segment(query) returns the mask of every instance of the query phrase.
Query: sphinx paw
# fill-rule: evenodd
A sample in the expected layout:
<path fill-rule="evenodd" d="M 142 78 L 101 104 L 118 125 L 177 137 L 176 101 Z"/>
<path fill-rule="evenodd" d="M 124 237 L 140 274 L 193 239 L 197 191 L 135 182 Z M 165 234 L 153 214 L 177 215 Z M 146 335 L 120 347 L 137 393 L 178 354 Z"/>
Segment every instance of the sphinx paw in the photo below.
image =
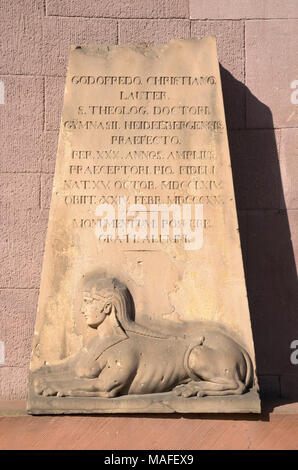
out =
<path fill-rule="evenodd" d="M 193 386 L 190 384 L 186 384 L 184 385 L 180 385 L 174 388 L 173 391 L 177 396 L 181 396 L 185 398 L 188 398 L 197 395 L 198 391 L 197 389 L 195 390 Z"/>
<path fill-rule="evenodd" d="M 57 394 L 57 390 L 51 387 L 48 387 L 44 389 L 42 393 L 43 396 L 53 396 Z"/>
<path fill-rule="evenodd" d="M 191 397 L 195 396 L 200 397 L 206 396 L 206 394 L 202 389 L 201 391 L 200 383 L 198 382 L 189 382 L 191 383 L 184 384 L 177 386 L 173 389 L 173 391 L 177 396 L 181 396 L 185 398 Z"/>

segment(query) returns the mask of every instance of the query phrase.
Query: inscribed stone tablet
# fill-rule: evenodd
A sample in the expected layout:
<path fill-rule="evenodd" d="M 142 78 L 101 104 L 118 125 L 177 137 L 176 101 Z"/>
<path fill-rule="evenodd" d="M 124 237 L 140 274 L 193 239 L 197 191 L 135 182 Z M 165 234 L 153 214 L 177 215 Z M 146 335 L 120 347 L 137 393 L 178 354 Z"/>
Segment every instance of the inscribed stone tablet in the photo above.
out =
<path fill-rule="evenodd" d="M 29 413 L 208 412 L 259 412 L 254 352 L 241 252 L 215 37 L 202 39 L 179 40 L 157 47 L 135 46 L 99 46 L 73 47 L 70 53 L 58 150 L 31 363 L 28 407 Z"/>

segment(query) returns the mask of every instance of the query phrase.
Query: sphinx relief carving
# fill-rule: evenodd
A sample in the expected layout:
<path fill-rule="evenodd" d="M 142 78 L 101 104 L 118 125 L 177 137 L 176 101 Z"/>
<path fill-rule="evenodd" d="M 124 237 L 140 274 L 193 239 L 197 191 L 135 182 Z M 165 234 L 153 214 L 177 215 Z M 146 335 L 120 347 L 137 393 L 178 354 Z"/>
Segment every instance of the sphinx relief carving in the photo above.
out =
<path fill-rule="evenodd" d="M 170 335 L 157 332 L 137 324 L 134 320 L 135 316 L 133 299 L 127 287 L 115 279 L 100 278 L 94 280 L 93 284 L 83 295 L 81 311 L 89 328 L 96 329 L 96 334 L 79 353 L 54 365 L 45 365 L 33 373 L 33 384 L 35 393 L 42 396 L 73 397 L 100 397 L 111 398 L 124 395 L 138 395 L 167 392 L 171 391 L 176 395 L 184 397 L 202 396 L 242 395 L 253 386 L 253 369 L 251 360 L 246 350 L 231 337 L 217 329 L 203 324 L 191 335 Z"/>

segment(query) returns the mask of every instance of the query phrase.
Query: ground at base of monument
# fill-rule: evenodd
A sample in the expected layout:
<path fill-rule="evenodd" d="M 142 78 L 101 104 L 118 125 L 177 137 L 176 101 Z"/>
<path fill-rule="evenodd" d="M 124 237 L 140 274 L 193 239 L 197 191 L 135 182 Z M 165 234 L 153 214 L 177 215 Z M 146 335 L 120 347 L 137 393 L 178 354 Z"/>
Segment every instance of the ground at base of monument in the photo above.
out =
<path fill-rule="evenodd" d="M 115 449 L 126 451 L 130 449 L 141 450 L 195 450 L 292 450 L 297 449 L 298 435 L 298 403 L 291 403 L 287 400 L 277 399 L 273 403 L 266 401 L 262 402 L 262 414 L 202 414 L 194 415 L 188 414 L 116 415 L 80 415 L 31 416 L 26 414 L 25 401 L 0 401 L 0 450 L 64 450 L 68 451 L 83 450 L 90 450 L 115 451 Z"/>
<path fill-rule="evenodd" d="M 76 397 L 46 397 L 36 396 L 28 400 L 28 405 L 27 410 L 29 414 L 37 415 L 52 414 L 105 414 L 138 413 L 142 414 L 149 413 L 261 413 L 261 408 L 259 396 L 256 388 L 242 395 L 194 397 L 188 398 L 178 397 L 171 392 L 142 395 L 131 395 L 114 398 L 104 398 L 90 397 L 86 398 Z"/>

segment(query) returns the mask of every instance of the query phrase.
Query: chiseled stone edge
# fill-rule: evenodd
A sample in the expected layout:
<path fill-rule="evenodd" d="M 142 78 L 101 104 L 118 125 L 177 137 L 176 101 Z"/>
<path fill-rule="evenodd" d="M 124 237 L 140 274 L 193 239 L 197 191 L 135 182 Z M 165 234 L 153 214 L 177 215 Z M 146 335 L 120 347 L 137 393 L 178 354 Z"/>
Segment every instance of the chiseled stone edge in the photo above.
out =
<path fill-rule="evenodd" d="M 172 392 L 143 395 L 133 395 L 107 399 L 94 397 L 83 398 L 79 397 L 53 397 L 29 396 L 27 410 L 28 413 L 33 415 L 52 414 L 102 414 L 109 413 L 113 414 L 130 413 L 257 413 L 261 413 L 260 399 L 256 389 L 253 389 L 244 395 L 226 396 L 210 396 L 199 398 L 195 397 L 189 398 L 177 397 Z"/>

